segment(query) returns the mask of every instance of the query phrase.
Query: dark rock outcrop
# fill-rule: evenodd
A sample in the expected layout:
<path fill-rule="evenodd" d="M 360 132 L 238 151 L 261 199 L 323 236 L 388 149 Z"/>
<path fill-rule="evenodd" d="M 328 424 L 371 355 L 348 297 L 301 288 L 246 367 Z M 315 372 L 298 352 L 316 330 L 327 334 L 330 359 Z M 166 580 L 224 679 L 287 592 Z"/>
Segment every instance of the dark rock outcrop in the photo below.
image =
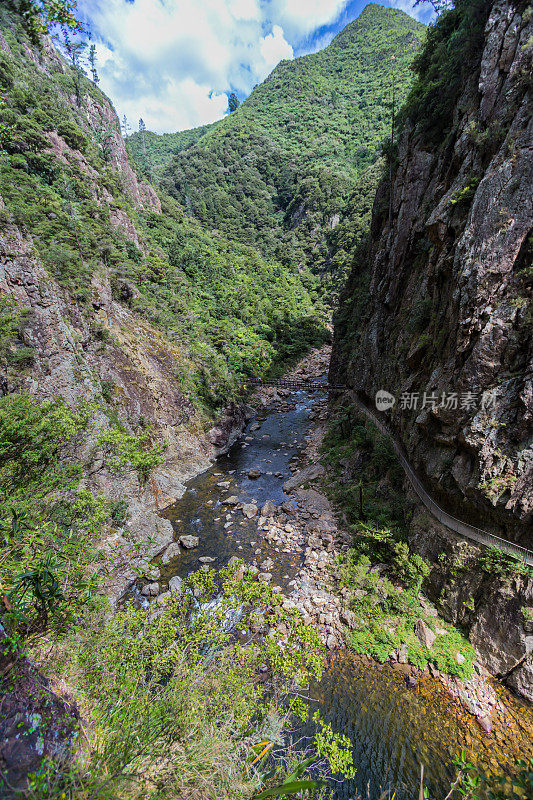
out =
<path fill-rule="evenodd" d="M 522 695 L 533 702 L 533 577 L 519 574 L 498 574 L 498 570 L 480 569 L 479 557 L 486 552 L 484 548 L 463 541 L 423 513 L 416 513 L 412 521 L 409 542 L 410 547 L 425 558 L 431 565 L 430 573 L 424 584 L 424 592 L 434 601 L 443 617 L 468 632 L 469 638 L 478 652 L 481 663 L 494 675 L 502 679 Z"/>
<path fill-rule="evenodd" d="M 407 120 L 399 140 L 398 164 L 392 186 L 392 207 L 389 213 L 389 183 L 384 179 L 376 196 L 368 251 L 356 258 L 337 320 L 331 380 L 349 384 L 372 403 L 379 388 L 396 395 L 395 408 L 383 415 L 390 427 L 401 437 L 410 459 L 428 489 L 447 510 L 471 522 L 532 547 L 533 485 L 533 357 L 531 303 L 531 237 L 533 206 L 533 122 L 530 84 L 533 25 L 531 15 L 509 0 L 490 3 L 480 58 L 464 83 L 455 105 L 451 131 L 437 143 L 425 139 L 415 119 Z M 402 408 L 411 392 L 419 394 L 417 409 Z M 441 400 L 454 392 L 458 407 Z"/>

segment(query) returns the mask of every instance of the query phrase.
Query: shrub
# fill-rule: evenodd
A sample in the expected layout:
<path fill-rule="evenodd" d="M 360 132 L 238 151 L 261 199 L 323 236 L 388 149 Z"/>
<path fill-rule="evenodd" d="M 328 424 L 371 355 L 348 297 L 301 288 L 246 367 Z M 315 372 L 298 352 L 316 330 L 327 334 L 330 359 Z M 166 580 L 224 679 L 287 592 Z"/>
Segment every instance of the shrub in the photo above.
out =
<path fill-rule="evenodd" d="M 145 483 L 150 474 L 159 464 L 163 463 L 163 453 L 166 447 L 166 443 L 162 445 L 152 443 L 149 429 L 143 431 L 137 435 L 131 435 L 121 430 L 117 426 L 112 426 L 106 431 L 98 435 L 97 443 L 106 446 L 106 464 L 112 471 L 122 471 L 127 465 L 137 471 L 141 482 Z"/>

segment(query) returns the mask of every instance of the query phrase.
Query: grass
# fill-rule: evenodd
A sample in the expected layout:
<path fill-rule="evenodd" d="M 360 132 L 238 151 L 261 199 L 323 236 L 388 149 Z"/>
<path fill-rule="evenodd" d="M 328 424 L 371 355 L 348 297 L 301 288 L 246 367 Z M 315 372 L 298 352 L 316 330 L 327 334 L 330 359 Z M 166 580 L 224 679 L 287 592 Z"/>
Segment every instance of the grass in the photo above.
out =
<path fill-rule="evenodd" d="M 323 461 L 328 468 L 325 486 L 329 497 L 344 512 L 353 533 L 353 543 L 346 555 L 341 555 L 335 568 L 339 574 L 337 581 L 339 589 L 348 590 L 348 604 L 354 615 L 353 624 L 346 634 L 347 643 L 355 652 L 369 654 L 383 663 L 404 644 L 409 663 L 423 670 L 430 661 L 441 671 L 463 678 L 470 678 L 475 651 L 460 631 L 428 613 L 420 597 L 422 585 L 429 572 L 429 565 L 418 555 L 410 551 L 407 541 L 409 514 L 403 489 L 403 474 L 388 440 L 352 406 L 340 406 L 336 409 L 323 442 Z M 422 619 L 434 632 L 439 631 L 431 648 L 423 646 L 415 633 L 415 622 Z M 360 511 L 360 487 L 364 489 L 363 521 Z M 463 655 L 464 661 L 458 662 L 457 653 Z M 378 570 L 371 569 L 379 564 Z"/>

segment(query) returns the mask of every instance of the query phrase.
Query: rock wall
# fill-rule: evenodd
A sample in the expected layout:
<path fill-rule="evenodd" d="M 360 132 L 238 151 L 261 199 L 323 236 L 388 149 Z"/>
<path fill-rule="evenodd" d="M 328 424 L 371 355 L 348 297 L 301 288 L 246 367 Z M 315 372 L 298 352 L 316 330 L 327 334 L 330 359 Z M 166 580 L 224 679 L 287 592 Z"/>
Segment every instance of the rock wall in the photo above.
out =
<path fill-rule="evenodd" d="M 431 572 L 424 584 L 424 591 L 437 606 L 444 617 L 467 632 L 470 640 L 475 647 L 483 664 L 492 674 L 501 678 L 511 687 L 533 703 L 533 577 L 525 575 L 499 575 L 479 569 L 479 558 L 483 550 L 457 537 L 428 516 L 425 512 L 417 512 L 413 518 L 409 539 L 409 545 L 431 563 Z"/>
<path fill-rule="evenodd" d="M 427 144 L 413 120 L 408 120 L 399 139 L 398 165 L 393 182 L 390 218 L 388 180 L 381 182 L 375 201 L 368 251 L 356 259 L 338 314 L 331 372 L 333 381 L 346 382 L 370 400 L 382 388 L 396 395 L 396 405 L 383 415 L 388 425 L 401 437 L 412 463 L 430 492 L 451 513 L 503 536 L 533 547 L 533 364 L 531 286 L 531 240 L 533 201 L 533 127 L 531 83 L 533 21 L 530 13 L 509 0 L 493 2 L 485 29 L 481 59 L 466 81 L 456 104 L 451 133 L 436 144 Z M 401 408 L 411 393 L 419 395 L 417 409 Z M 456 394 L 457 410 L 442 403 L 442 395 Z M 421 408 L 424 392 L 436 399 L 435 407 Z"/>

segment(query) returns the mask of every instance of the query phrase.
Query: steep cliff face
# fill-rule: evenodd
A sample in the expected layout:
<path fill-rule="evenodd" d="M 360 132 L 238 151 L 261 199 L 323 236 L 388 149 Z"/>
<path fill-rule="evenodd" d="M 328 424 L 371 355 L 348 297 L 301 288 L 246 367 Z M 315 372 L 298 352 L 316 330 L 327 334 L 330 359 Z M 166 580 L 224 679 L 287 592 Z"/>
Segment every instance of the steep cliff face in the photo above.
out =
<path fill-rule="evenodd" d="M 530 9 L 510 0 L 476 3 L 483 21 L 477 50 L 464 75 L 453 103 L 450 129 L 428 135 L 421 111 L 407 112 L 393 168 L 392 193 L 386 178 L 377 191 L 368 247 L 358 253 L 337 317 L 332 378 L 345 381 L 373 403 L 376 390 L 385 389 L 396 396 L 396 405 L 382 416 L 401 438 L 413 464 L 429 490 L 448 509 L 464 519 L 531 546 L 533 505 L 533 364 L 531 288 L 533 186 L 531 82 L 533 21 Z M 436 79 L 426 64 L 425 80 Z M 432 106 L 423 111 L 431 120 Z"/>
<path fill-rule="evenodd" d="M 18 320 L 18 328 L 0 358 L 0 393 L 28 392 L 40 402 L 61 396 L 73 409 L 80 400 L 96 403 L 89 439 L 76 455 L 82 466 L 82 486 L 115 502 L 127 502 L 128 524 L 106 528 L 101 552 L 112 567 L 105 589 L 112 600 L 117 599 L 124 589 L 173 538 L 172 525 L 155 513 L 184 492 L 184 481 L 207 466 L 216 451 L 205 431 L 206 419 L 191 400 L 187 378 L 194 369 L 186 344 L 174 342 L 136 311 L 134 301 L 142 296 L 134 283 L 110 270 L 103 241 L 115 231 L 142 253 L 147 250 L 144 234 L 138 225 L 138 214 L 161 214 L 161 203 L 153 188 L 139 180 L 129 163 L 114 108 L 97 90 L 87 95 L 81 110 L 60 77 L 69 74 L 66 66 L 48 39 L 40 51 L 24 46 L 28 75 L 34 70 L 53 81 L 58 93 L 56 100 L 75 113 L 79 130 L 90 136 L 102 131 L 101 147 L 105 155 L 105 178 L 91 153 L 76 148 L 76 135 L 68 128 L 63 136 L 58 129 L 46 124 L 38 157 L 24 144 L 21 148 L 27 158 L 49 158 L 55 170 L 64 166 L 68 179 L 80 182 L 95 223 L 97 256 L 85 274 L 86 254 L 75 281 L 56 279 L 49 263 L 44 263 L 42 241 L 37 245 L 31 230 L 41 230 L 19 214 L 11 190 L 9 204 L 0 197 L 0 309 Z M 96 437 L 113 424 L 132 434 L 148 428 L 152 442 L 165 446 L 163 463 L 154 469 L 148 481 L 143 482 L 132 468 L 117 474 L 109 469 Z M 0 34 L 0 54 L 17 59 L 5 37 Z M 53 226 L 63 209 L 50 204 L 47 218 Z M 70 228 L 76 226 L 76 203 L 67 195 L 64 207 L 74 208 Z M 231 418 L 225 420 L 228 436 L 231 432 Z M 62 241 L 61 229 L 56 240 Z"/>

